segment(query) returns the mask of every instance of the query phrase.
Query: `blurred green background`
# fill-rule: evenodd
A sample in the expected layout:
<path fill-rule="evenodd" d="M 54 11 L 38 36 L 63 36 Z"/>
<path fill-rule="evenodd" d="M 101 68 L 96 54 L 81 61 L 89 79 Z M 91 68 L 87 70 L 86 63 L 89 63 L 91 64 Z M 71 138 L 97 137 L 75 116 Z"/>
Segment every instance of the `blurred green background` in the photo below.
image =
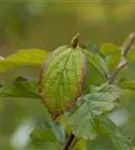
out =
<path fill-rule="evenodd" d="M 28 0 L 24 1 L 16 0 L 0 0 L 0 56 L 6 56 L 9 54 L 19 50 L 19 49 L 36 48 L 44 49 L 50 51 L 61 45 L 69 43 L 73 35 L 78 31 L 79 31 L 81 35 L 80 37 L 82 42 L 91 44 L 95 44 L 99 46 L 106 42 L 111 42 L 117 45 L 121 45 L 126 36 L 131 32 L 135 31 L 135 1 L 107 1 L 102 0 L 94 1 L 86 1 L 80 0 L 76 1 L 60 0 L 62 1 L 42 0 Z M 14 99 L 9 98 L 5 99 L 0 99 L 0 149 L 4 150 L 5 149 L 21 150 L 25 149 L 29 141 L 28 136 L 29 133 L 33 128 L 36 121 L 42 122 L 45 117 L 45 112 L 43 106 L 39 102 L 39 101 L 27 99 Z M 125 108 L 120 109 L 112 114 L 110 114 L 114 119 L 119 126 L 127 133 L 135 136 L 135 106 L 134 95 L 132 95 Z M 37 79 L 38 75 L 39 67 L 35 68 L 21 68 L 10 71 L 6 73 L 0 74 L 0 78 L 5 82 L 9 82 L 10 81 L 17 76 L 22 75 L 31 76 Z"/>

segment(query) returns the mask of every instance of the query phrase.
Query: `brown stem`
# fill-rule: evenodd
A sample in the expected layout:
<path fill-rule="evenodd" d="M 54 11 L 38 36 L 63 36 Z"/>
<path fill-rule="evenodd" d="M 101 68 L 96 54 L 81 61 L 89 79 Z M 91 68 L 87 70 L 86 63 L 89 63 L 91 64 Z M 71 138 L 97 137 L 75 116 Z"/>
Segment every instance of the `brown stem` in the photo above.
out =
<path fill-rule="evenodd" d="M 121 50 L 121 54 L 122 56 L 126 56 L 129 51 L 135 40 L 135 32 L 133 33 L 131 33 L 128 38 L 126 43 L 124 43 L 122 49 Z"/>
<path fill-rule="evenodd" d="M 122 57 L 119 62 L 118 65 L 112 74 L 108 79 L 107 81 L 109 84 L 113 83 L 115 79 L 118 74 L 127 64 L 127 60 L 123 57 Z"/>
<path fill-rule="evenodd" d="M 45 102 L 44 95 L 43 94 L 43 90 L 42 92 L 43 88 L 42 81 L 43 72 L 43 68 L 41 68 L 39 75 L 39 82 L 38 80 L 39 87 L 39 91 L 40 101 L 44 106 Z"/>
<path fill-rule="evenodd" d="M 130 50 L 133 43 L 134 43 L 135 39 L 135 33 L 131 33 L 128 38 L 128 40 L 127 38 L 128 42 L 124 43 L 121 49 L 121 54 L 119 62 L 115 70 L 110 76 L 111 77 L 109 77 L 107 82 L 110 84 L 113 83 L 115 78 L 120 71 L 127 65 L 127 61 L 126 56 Z"/>
<path fill-rule="evenodd" d="M 72 148 L 72 144 L 75 138 L 74 134 L 72 132 L 71 135 L 70 135 L 66 144 L 63 150 L 70 150 Z"/>

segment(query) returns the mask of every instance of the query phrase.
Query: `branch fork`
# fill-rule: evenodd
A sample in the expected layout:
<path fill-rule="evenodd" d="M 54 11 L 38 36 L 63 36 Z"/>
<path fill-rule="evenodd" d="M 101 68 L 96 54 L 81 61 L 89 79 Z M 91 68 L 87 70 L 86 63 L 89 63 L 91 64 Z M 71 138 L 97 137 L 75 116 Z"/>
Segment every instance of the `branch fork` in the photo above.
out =
<path fill-rule="evenodd" d="M 128 62 L 126 58 L 127 55 L 131 49 L 131 47 L 135 41 L 135 33 L 131 33 L 128 38 L 126 43 L 124 43 L 121 49 L 121 54 L 119 62 L 116 68 L 113 73 L 109 76 L 108 77 L 107 83 L 108 82 L 110 84 L 114 82 L 115 78 L 120 71 L 126 66 L 127 66 Z"/>

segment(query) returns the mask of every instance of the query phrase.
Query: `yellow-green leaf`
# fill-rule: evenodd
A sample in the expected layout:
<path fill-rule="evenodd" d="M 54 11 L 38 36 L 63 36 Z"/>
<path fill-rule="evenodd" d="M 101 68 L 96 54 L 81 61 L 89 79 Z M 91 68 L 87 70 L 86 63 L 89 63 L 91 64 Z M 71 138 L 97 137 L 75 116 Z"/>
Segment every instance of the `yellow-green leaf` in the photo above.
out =
<path fill-rule="evenodd" d="M 117 48 L 119 47 L 111 43 L 103 43 L 105 44 L 101 45 L 100 50 L 99 48 L 100 53 L 104 55 L 104 56 L 116 54 L 116 53 L 120 52 L 119 48 Z"/>
<path fill-rule="evenodd" d="M 0 62 L 0 72 L 4 72 L 16 67 L 27 66 L 31 65 L 34 66 L 41 65 L 44 61 L 47 55 L 47 52 L 45 50 L 35 49 L 23 49 L 25 50 L 20 50 L 15 53 L 12 54 L 8 56 L 4 59 L 1 59 Z"/>
<path fill-rule="evenodd" d="M 111 43 L 106 43 L 102 45 L 101 46 L 99 50 L 100 53 L 104 56 L 105 56 L 105 59 L 107 63 L 109 70 L 111 71 L 115 69 L 119 61 L 120 57 L 120 48 L 118 46 Z"/>
<path fill-rule="evenodd" d="M 78 48 L 72 48 L 68 46 L 63 46 L 61 47 L 60 47 L 52 53 L 53 54 L 48 57 L 48 59 L 43 67 L 42 82 L 42 94 L 44 95 L 45 99 L 45 103 L 49 111 L 50 113 L 51 111 L 52 116 L 55 116 L 59 114 L 65 110 L 65 109 L 70 108 L 75 105 L 75 102 L 79 96 L 80 96 L 83 89 L 83 85 L 85 73 L 85 57 L 83 53 L 81 48 L 77 47 Z"/>
<path fill-rule="evenodd" d="M 135 48 L 131 49 L 132 50 L 128 53 L 127 57 L 129 61 L 135 61 Z"/>

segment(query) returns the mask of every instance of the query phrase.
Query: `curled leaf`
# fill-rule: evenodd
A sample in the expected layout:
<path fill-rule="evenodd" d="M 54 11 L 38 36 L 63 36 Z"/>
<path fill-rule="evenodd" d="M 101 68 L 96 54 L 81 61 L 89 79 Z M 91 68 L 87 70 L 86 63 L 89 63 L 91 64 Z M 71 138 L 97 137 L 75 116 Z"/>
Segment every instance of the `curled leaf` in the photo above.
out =
<path fill-rule="evenodd" d="M 73 107 L 75 104 L 75 102 L 79 96 L 80 96 L 83 89 L 83 86 L 85 74 L 85 57 L 83 53 L 81 48 L 78 47 L 74 48 L 67 46 L 62 46 L 55 50 L 48 58 L 43 67 L 43 71 L 41 77 L 41 87 L 42 91 L 41 92 L 42 94 L 45 99 L 45 104 L 52 116 L 56 116 L 63 112 L 65 109 Z"/>

